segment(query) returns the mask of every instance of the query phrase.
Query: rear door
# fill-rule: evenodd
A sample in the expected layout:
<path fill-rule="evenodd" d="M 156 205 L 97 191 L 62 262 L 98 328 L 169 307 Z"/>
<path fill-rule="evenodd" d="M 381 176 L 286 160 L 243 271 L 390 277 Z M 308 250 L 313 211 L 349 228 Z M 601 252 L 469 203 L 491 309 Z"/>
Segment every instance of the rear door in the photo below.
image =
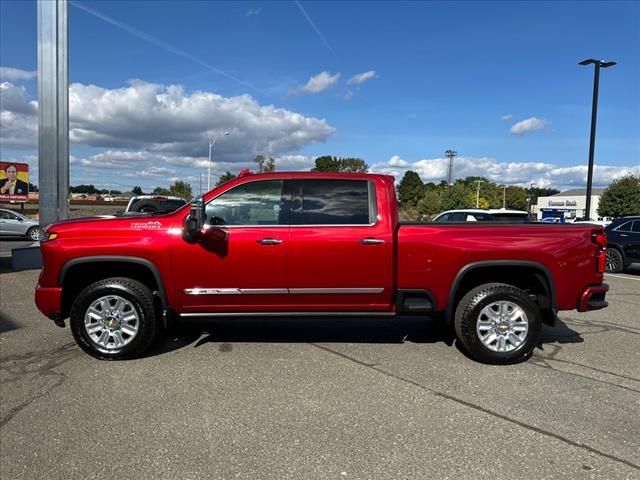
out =
<path fill-rule="evenodd" d="M 324 179 L 292 180 L 291 225 L 288 246 L 288 285 L 292 307 L 299 310 L 353 311 L 364 310 L 390 310 L 394 286 L 393 255 L 393 236 L 390 218 L 378 214 L 377 202 L 387 202 L 386 191 L 370 180 Z"/>

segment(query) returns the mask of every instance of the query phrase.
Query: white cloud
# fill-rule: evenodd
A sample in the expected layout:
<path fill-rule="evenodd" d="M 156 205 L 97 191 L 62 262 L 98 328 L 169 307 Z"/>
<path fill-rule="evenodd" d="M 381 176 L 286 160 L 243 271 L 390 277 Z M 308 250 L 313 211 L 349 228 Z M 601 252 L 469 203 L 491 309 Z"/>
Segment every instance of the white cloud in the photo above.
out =
<path fill-rule="evenodd" d="M 464 178 L 470 176 L 481 176 L 500 184 L 528 186 L 532 183 L 539 187 L 550 187 L 559 188 L 580 187 L 586 184 L 587 169 L 586 165 L 562 167 L 553 164 L 538 162 L 501 162 L 495 159 L 486 157 L 477 158 L 467 157 L 456 157 L 454 165 L 454 178 Z M 424 182 L 433 182 L 438 183 L 446 179 L 448 160 L 444 158 L 424 159 L 412 162 L 408 162 L 395 155 L 389 161 L 372 165 L 370 171 L 392 175 L 399 181 L 407 170 L 412 170 L 418 173 Z M 615 179 L 631 173 L 640 176 L 640 166 L 631 167 L 619 166 L 604 166 L 596 165 L 594 171 L 594 186 L 603 187 Z"/>
<path fill-rule="evenodd" d="M 228 130 L 232 134 L 217 143 L 215 149 L 216 157 L 234 161 L 253 157 L 259 153 L 275 156 L 293 153 L 310 144 L 326 141 L 335 131 L 325 120 L 306 116 L 271 105 L 261 105 L 249 95 L 226 97 L 207 91 L 186 92 L 180 85 L 164 86 L 137 80 L 122 88 L 108 89 L 93 85 L 71 84 L 69 93 L 70 113 L 70 138 L 72 143 L 114 149 L 138 149 L 176 156 L 206 156 L 208 139 L 213 135 Z M 0 136 L 3 146 L 35 147 L 37 143 L 37 103 L 29 99 L 24 88 L 5 82 L 0 87 L 2 98 L 2 129 Z"/>
<path fill-rule="evenodd" d="M 27 71 L 20 69 L 9 67 L 0 66 L 0 80 L 5 81 L 10 81 L 31 80 L 37 76 L 37 71 Z"/>
<path fill-rule="evenodd" d="M 512 114 L 505 114 L 500 117 L 501 120 L 506 121 L 510 120 L 514 117 L 513 116 Z"/>
<path fill-rule="evenodd" d="M 523 135 L 533 131 L 542 129 L 546 127 L 549 123 L 548 121 L 533 117 L 528 118 L 528 119 L 518 122 L 511 127 L 510 133 L 514 135 Z"/>
<path fill-rule="evenodd" d="M 360 85 L 372 79 L 379 78 L 375 70 L 371 70 L 369 71 L 358 74 L 350 78 L 347 83 L 349 85 Z"/>
<path fill-rule="evenodd" d="M 326 71 L 323 72 L 311 77 L 305 85 L 292 89 L 289 93 L 289 95 L 293 95 L 305 93 L 316 94 L 323 92 L 333 86 L 340 78 L 341 74 L 337 73 L 333 75 Z"/>
<path fill-rule="evenodd" d="M 246 16 L 257 16 L 261 13 L 262 9 L 263 8 L 260 7 L 256 8 L 251 8 L 246 12 Z"/>

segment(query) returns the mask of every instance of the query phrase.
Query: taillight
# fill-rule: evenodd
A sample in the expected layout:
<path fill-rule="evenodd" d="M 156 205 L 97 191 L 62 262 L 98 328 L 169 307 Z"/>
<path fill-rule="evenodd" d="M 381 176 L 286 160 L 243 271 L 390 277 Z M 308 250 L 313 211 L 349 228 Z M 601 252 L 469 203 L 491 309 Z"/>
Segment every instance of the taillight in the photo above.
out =
<path fill-rule="evenodd" d="M 607 238 L 605 233 L 601 232 L 599 233 L 595 233 L 592 235 L 592 239 L 600 248 L 596 256 L 597 262 L 597 273 L 604 273 L 606 268 L 606 254 Z"/>

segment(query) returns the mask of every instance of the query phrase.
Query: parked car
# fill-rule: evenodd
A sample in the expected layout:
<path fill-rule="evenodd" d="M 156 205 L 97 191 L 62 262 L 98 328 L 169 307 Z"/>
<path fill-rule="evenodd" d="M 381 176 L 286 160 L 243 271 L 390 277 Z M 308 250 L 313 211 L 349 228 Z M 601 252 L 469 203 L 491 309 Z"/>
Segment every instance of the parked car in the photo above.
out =
<path fill-rule="evenodd" d="M 461 345 L 478 361 L 500 364 L 528 359 L 540 338 L 542 323 L 554 323 L 557 310 L 593 310 L 606 307 L 607 285 L 603 283 L 606 240 L 602 227 L 586 225 L 506 224 L 399 224 L 394 177 L 381 175 L 308 172 L 243 175 L 218 187 L 192 203 L 170 214 L 144 217 L 88 218 L 62 221 L 49 226 L 40 245 L 44 263 L 35 294 L 37 308 L 61 327 L 67 317 L 75 340 L 84 351 L 102 360 L 136 357 L 151 345 L 160 330 L 175 321 L 224 317 L 324 316 L 373 318 L 406 315 L 430 316 L 436 313 L 453 328 Z"/>
<path fill-rule="evenodd" d="M 531 217 L 529 213 L 525 211 L 505 209 L 459 209 L 446 211 L 439 214 L 433 220 L 433 222 L 492 222 L 515 223 L 522 223 L 531 221 Z"/>
<path fill-rule="evenodd" d="M 604 230 L 607 235 L 607 247 L 606 254 L 607 258 L 606 271 L 614 273 L 621 272 L 632 263 L 640 262 L 640 216 L 634 216 L 617 219 L 609 225 Z"/>
<path fill-rule="evenodd" d="M 173 196 L 145 195 L 131 197 L 124 212 L 162 213 L 169 213 L 174 211 L 188 203 L 185 199 Z"/>
<path fill-rule="evenodd" d="M 24 237 L 30 240 L 39 241 L 41 237 L 41 229 L 37 220 L 30 219 L 27 217 L 11 210 L 5 209 L 0 209 L 0 236 L 7 237 Z"/>

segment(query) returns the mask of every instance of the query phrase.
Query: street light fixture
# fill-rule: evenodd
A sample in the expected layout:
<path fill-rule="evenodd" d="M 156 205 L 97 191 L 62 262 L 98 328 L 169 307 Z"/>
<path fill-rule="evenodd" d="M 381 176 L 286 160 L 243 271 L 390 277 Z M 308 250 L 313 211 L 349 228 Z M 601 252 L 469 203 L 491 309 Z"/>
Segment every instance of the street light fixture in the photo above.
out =
<path fill-rule="evenodd" d="M 591 220 L 591 203 L 592 183 L 594 160 L 595 137 L 598 97 L 600 68 L 608 68 L 617 64 L 613 61 L 607 61 L 592 59 L 586 59 L 578 64 L 584 66 L 592 64 L 594 65 L 594 79 L 593 96 L 590 137 L 589 156 L 586 197 L 585 216 L 587 220 Z"/>
<path fill-rule="evenodd" d="M 227 136 L 231 133 L 228 131 L 223 132 L 223 133 L 216 135 L 216 137 L 209 140 L 209 151 L 208 170 L 207 191 L 211 191 L 211 177 L 212 157 L 212 151 L 215 144 L 222 134 L 222 136 Z"/>

